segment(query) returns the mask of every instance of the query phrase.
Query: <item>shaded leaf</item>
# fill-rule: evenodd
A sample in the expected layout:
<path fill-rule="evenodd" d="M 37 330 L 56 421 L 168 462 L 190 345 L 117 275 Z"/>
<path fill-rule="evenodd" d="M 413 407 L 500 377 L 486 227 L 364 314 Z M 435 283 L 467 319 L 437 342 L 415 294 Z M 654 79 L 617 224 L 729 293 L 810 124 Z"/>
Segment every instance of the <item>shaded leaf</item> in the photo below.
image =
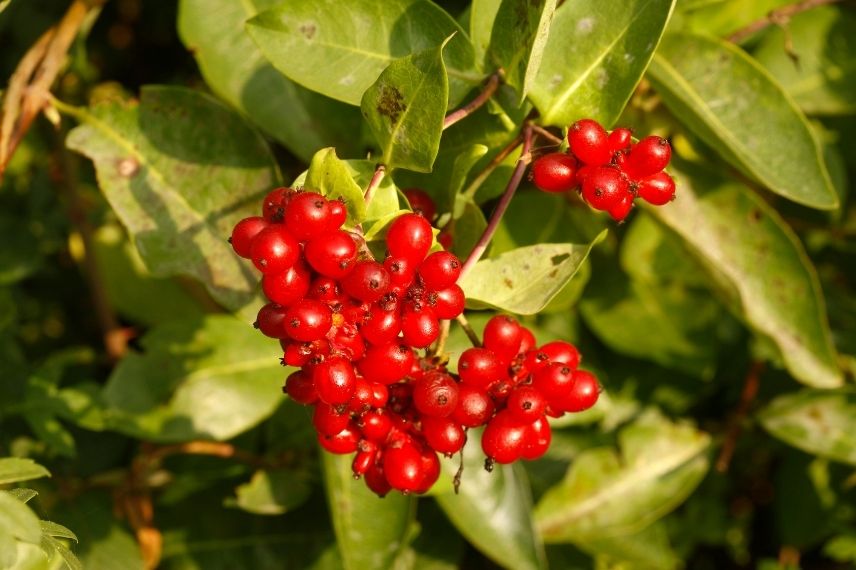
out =
<path fill-rule="evenodd" d="M 263 12 L 250 20 L 246 26 L 249 34 L 276 68 L 294 81 L 314 91 L 350 104 L 359 105 L 363 94 L 393 60 L 437 46 L 454 33 L 445 52 L 449 79 L 450 105 L 457 102 L 483 78 L 475 69 L 473 48 L 466 34 L 450 15 L 431 2 L 424 0 L 392 0 L 380 3 L 369 0 L 353 0 L 345 4 L 332 0 L 297 0 Z"/>
<path fill-rule="evenodd" d="M 308 189 L 317 191 L 329 199 L 343 198 L 348 212 L 348 223 L 355 226 L 364 220 L 366 212 L 363 191 L 354 179 L 345 162 L 338 158 L 334 148 L 330 147 L 318 151 L 313 157 L 303 183 Z"/>
<path fill-rule="evenodd" d="M 50 476 L 48 470 L 30 459 L 24 458 L 7 457 L 5 458 L 0 458 L 0 485 L 13 483 Z"/>
<path fill-rule="evenodd" d="M 352 570 L 388 569 L 399 554 L 404 551 L 413 537 L 416 500 L 414 496 L 404 496 L 394 491 L 381 500 L 362 481 L 354 480 L 351 464 L 353 459 L 348 456 L 335 455 L 322 451 L 321 456 L 325 486 L 333 524 L 344 568 Z"/>
<path fill-rule="evenodd" d="M 748 2 L 741 0 L 683 0 L 677 3 L 677 12 L 675 20 L 679 20 L 681 30 L 685 28 L 700 32 L 705 32 L 721 36 L 728 35 L 756 21 L 767 17 L 770 11 L 788 4 L 793 4 L 793 0 L 755 0 Z"/>
<path fill-rule="evenodd" d="M 650 65 L 649 75 L 657 90 L 671 110 L 696 134 L 732 164 L 774 192 L 794 202 L 818 209 L 835 209 L 838 205 L 838 199 L 823 161 L 820 147 L 801 112 L 783 90 L 757 62 L 731 43 L 711 37 L 684 33 L 666 35 Z"/>
<path fill-rule="evenodd" d="M 347 156 L 361 151 L 359 139 L 353 135 L 359 130 L 360 118 L 358 111 L 346 105 L 313 92 L 289 80 L 271 65 L 245 31 L 245 21 L 261 11 L 279 4 L 280 0 L 183 0 L 179 3 L 178 30 L 183 42 L 193 54 L 207 83 L 215 93 L 245 114 L 266 133 L 284 144 L 290 150 L 307 163 L 318 148 L 333 145 Z"/>
<path fill-rule="evenodd" d="M 502 0 L 494 19 L 489 48 L 489 57 L 496 66 L 504 69 L 506 83 L 516 88 L 522 102 L 530 90 L 541 65 L 551 26 L 556 10 L 557 0 Z"/>
<path fill-rule="evenodd" d="M 391 168 L 403 168 L 420 172 L 430 172 L 438 152 L 448 98 L 448 82 L 443 57 L 445 42 L 438 47 L 418 52 L 392 62 L 366 91 L 361 100 L 362 113 L 380 146 L 383 164 Z"/>
<path fill-rule="evenodd" d="M 67 548 L 64 544 L 52 536 L 46 534 L 42 536 L 42 546 L 47 551 L 51 550 L 62 559 L 66 567 L 70 570 L 83 570 L 83 565 L 73 552 Z"/>
<path fill-rule="evenodd" d="M 40 523 L 41 528 L 44 535 L 72 540 L 78 542 L 77 536 L 69 529 L 56 523 L 42 520 Z"/>
<path fill-rule="evenodd" d="M 579 544 L 579 548 L 608 563 L 624 563 L 633 568 L 656 570 L 664 570 L 682 568 L 681 557 L 670 547 L 668 532 L 664 525 L 658 522 L 637 533 L 591 539 Z"/>
<path fill-rule="evenodd" d="M 469 430 L 467 444 L 464 450 L 464 466 L 459 494 L 455 494 L 449 482 L 459 468 L 458 457 L 442 460 L 444 473 L 434 496 L 439 505 L 461 534 L 487 557 L 503 567 L 518 570 L 533 570 L 547 567 L 540 537 L 533 527 L 531 512 L 532 499 L 525 473 L 520 465 L 496 465 L 491 473 L 484 471 L 484 455 L 481 450 L 479 430 Z M 441 487 L 445 479 L 445 489 Z"/>
<path fill-rule="evenodd" d="M 502 0 L 473 0 L 470 11 L 469 24 L 469 30 L 470 36 L 474 49 L 476 62 L 488 64 L 486 60 L 487 56 L 494 24 L 497 14 L 502 3 Z"/>
<path fill-rule="evenodd" d="M 688 249 L 700 262 L 735 314 L 756 332 L 770 339 L 777 347 L 790 373 L 800 382 L 817 387 L 835 387 L 842 382 L 829 332 L 822 295 L 814 269 L 798 239 L 772 208 L 742 185 L 723 182 L 710 173 L 699 172 L 692 177 L 678 176 L 678 198 L 668 206 L 649 209 L 652 215 L 681 238 Z"/>
<path fill-rule="evenodd" d="M 546 541 L 583 543 L 641 531 L 682 503 L 702 480 L 709 467 L 707 452 L 710 442 L 709 436 L 689 425 L 673 423 L 656 413 L 649 413 L 621 431 L 618 437 L 620 453 L 611 448 L 587 449 L 575 459 L 562 482 L 545 493 L 534 510 L 536 522 Z"/>
<path fill-rule="evenodd" d="M 759 413 L 759 419 L 763 427 L 774 436 L 806 452 L 850 464 L 856 466 L 856 392 L 851 388 L 836 390 L 804 390 L 794 394 L 787 394 L 776 399 Z"/>
<path fill-rule="evenodd" d="M 596 3 L 582 2 L 565 2 L 556 13 L 552 32 L 545 48 L 540 70 L 532 86 L 530 97 L 540 113 L 545 124 L 564 127 L 581 118 L 590 117 L 609 126 L 617 119 L 634 90 L 654 53 L 674 5 L 674 0 L 603 0 Z"/>
<path fill-rule="evenodd" d="M 38 495 L 38 492 L 32 489 L 24 488 L 15 488 L 13 489 L 9 489 L 7 492 L 20 501 L 26 503 Z"/>
<path fill-rule="evenodd" d="M 520 248 L 501 254 L 494 258 L 479 261 L 459 282 L 466 294 L 468 307 L 473 308 L 493 307 L 518 314 L 534 314 L 542 309 L 569 283 L 587 257 L 592 247 L 605 238 L 604 232 L 587 245 L 565 244 L 542 244 Z"/>
<path fill-rule="evenodd" d="M 249 482 L 239 486 L 236 490 L 235 506 L 252 513 L 263 515 L 278 515 L 287 512 L 304 503 L 307 499 L 311 490 L 304 475 L 293 470 L 256 471 Z"/>
<path fill-rule="evenodd" d="M 277 183 L 276 166 L 264 140 L 235 114 L 209 96 L 182 88 L 149 86 L 143 88 L 140 103 L 104 103 L 78 115 L 83 124 L 70 132 L 67 142 L 69 147 L 91 158 L 95 163 L 99 186 L 131 236 L 148 268 L 156 276 L 187 275 L 202 281 L 216 300 L 231 310 L 244 309 L 247 316 L 255 313 L 257 279 L 247 262 L 237 257 L 226 241 L 235 223 L 244 216 L 256 214 L 258 198 Z"/>
<path fill-rule="evenodd" d="M 4 534 L 25 542 L 39 544 L 42 534 L 38 518 L 28 506 L 4 491 L 0 491 L 0 534 Z"/>

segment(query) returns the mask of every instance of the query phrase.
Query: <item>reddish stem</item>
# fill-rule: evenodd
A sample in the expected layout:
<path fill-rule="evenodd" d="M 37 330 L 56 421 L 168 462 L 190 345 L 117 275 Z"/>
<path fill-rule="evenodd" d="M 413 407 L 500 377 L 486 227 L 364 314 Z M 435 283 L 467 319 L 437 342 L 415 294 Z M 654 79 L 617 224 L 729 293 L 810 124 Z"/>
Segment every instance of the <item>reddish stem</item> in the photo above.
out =
<path fill-rule="evenodd" d="M 452 112 L 445 117 L 443 125 L 443 131 L 475 112 L 485 104 L 495 92 L 499 86 L 500 78 L 499 73 L 497 72 L 491 75 L 483 90 L 479 94 L 479 95 L 466 105 Z"/>

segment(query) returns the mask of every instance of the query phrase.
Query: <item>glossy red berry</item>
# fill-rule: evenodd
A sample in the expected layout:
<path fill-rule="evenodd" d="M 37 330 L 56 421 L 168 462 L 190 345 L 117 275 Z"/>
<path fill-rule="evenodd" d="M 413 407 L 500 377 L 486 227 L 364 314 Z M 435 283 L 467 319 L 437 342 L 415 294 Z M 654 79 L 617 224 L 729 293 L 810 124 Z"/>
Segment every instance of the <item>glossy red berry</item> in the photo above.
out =
<path fill-rule="evenodd" d="M 454 285 L 460 275 L 462 266 L 460 260 L 452 253 L 445 251 L 439 251 L 429 255 L 419 266 L 418 272 L 423 281 L 424 285 L 429 289 L 434 290 L 441 290 Z"/>
<path fill-rule="evenodd" d="M 520 349 L 519 353 L 524 353 L 534 348 L 537 342 L 535 337 L 531 331 L 525 327 L 521 327 L 522 329 Z"/>
<path fill-rule="evenodd" d="M 377 446 L 368 442 L 359 442 L 357 451 L 352 462 L 352 471 L 355 477 L 358 477 L 365 474 L 372 466 L 376 460 L 377 452 Z"/>
<path fill-rule="evenodd" d="M 562 363 L 567 365 L 573 369 L 575 369 L 579 366 L 581 359 L 580 353 L 576 347 L 568 342 L 559 340 L 546 343 L 538 349 L 538 352 L 543 354 L 553 363 Z"/>
<path fill-rule="evenodd" d="M 428 491 L 440 477 L 441 467 L 439 460 L 435 451 L 425 444 L 421 450 L 420 457 L 421 461 L 422 479 L 415 492 L 420 494 Z"/>
<path fill-rule="evenodd" d="M 434 417 L 446 417 L 452 414 L 458 403 L 459 392 L 458 385 L 450 375 L 440 372 L 429 372 L 413 383 L 412 399 L 415 407 L 422 415 Z"/>
<path fill-rule="evenodd" d="M 667 204 L 674 199 L 675 193 L 675 183 L 673 178 L 665 172 L 659 172 L 641 181 L 638 185 L 637 190 L 639 197 L 654 205 L 658 206 Z"/>
<path fill-rule="evenodd" d="M 289 231 L 281 225 L 271 225 L 263 230 L 253 239 L 251 247 L 251 258 L 255 266 L 264 274 L 275 274 L 283 272 L 294 265 L 300 254 L 300 247 L 298 242 Z"/>
<path fill-rule="evenodd" d="M 505 464 L 513 462 L 521 457 L 524 447 L 528 426 L 519 424 L 508 411 L 501 411 L 487 425 L 482 435 L 481 445 L 485 454 L 497 463 Z"/>
<path fill-rule="evenodd" d="M 285 307 L 290 306 L 305 296 L 309 290 L 310 280 L 310 273 L 303 263 L 298 261 L 295 265 L 281 273 L 265 275 L 262 279 L 262 289 L 267 298 L 276 303 Z"/>
<path fill-rule="evenodd" d="M 285 330 L 290 338 L 298 341 L 309 342 L 323 338 L 329 330 L 332 324 L 332 313 L 329 307 L 323 302 L 311 299 L 303 299 L 290 307 L 285 316 Z"/>
<path fill-rule="evenodd" d="M 612 219 L 617 222 L 621 222 L 626 219 L 633 207 L 633 195 L 629 192 L 627 192 L 618 199 L 607 211 Z"/>
<path fill-rule="evenodd" d="M 623 196 L 629 192 L 629 185 L 617 169 L 609 167 L 596 167 L 582 183 L 582 196 L 589 205 L 597 210 L 606 211 L 619 201 Z"/>
<path fill-rule="evenodd" d="M 590 166 L 599 166 L 609 164 L 612 155 L 608 142 L 608 135 L 602 126 L 596 121 L 589 119 L 582 119 L 571 125 L 568 134 L 568 140 L 571 152 L 582 162 Z"/>
<path fill-rule="evenodd" d="M 627 149 L 632 144 L 632 130 L 625 128 L 616 128 L 608 134 L 608 145 L 610 152 L 615 153 Z"/>
<path fill-rule="evenodd" d="M 328 358 L 314 368 L 313 377 L 315 388 L 321 401 L 334 406 L 348 403 L 354 393 L 356 382 L 356 377 L 352 364 L 343 358 Z"/>
<path fill-rule="evenodd" d="M 429 194 L 422 190 L 417 188 L 410 188 L 402 190 L 409 203 L 412 210 L 417 214 L 421 215 L 429 221 L 433 220 L 436 214 L 436 206 L 433 200 Z"/>
<path fill-rule="evenodd" d="M 285 393 L 296 402 L 306 405 L 312 404 L 316 402 L 318 398 L 311 375 L 301 370 L 291 373 L 287 379 L 284 388 Z"/>
<path fill-rule="evenodd" d="M 284 218 L 285 227 L 300 241 L 309 240 L 337 227 L 331 214 L 328 202 L 323 196 L 314 192 L 302 192 L 292 196 L 285 211 Z"/>
<path fill-rule="evenodd" d="M 339 294 L 338 287 L 338 281 L 332 278 L 323 276 L 319 276 L 312 281 L 307 295 L 310 298 L 321 301 L 330 302 L 337 300 Z"/>
<path fill-rule="evenodd" d="M 370 382 L 372 389 L 372 407 L 379 409 L 385 407 L 389 399 L 389 390 L 385 384 L 377 382 Z"/>
<path fill-rule="evenodd" d="M 315 407 L 312 420 L 314 428 L 321 434 L 333 436 L 347 428 L 350 422 L 350 413 L 346 411 L 340 411 L 337 406 L 333 406 L 319 402 Z"/>
<path fill-rule="evenodd" d="M 448 418 L 432 417 L 422 417 L 422 432 L 429 446 L 437 452 L 449 455 L 456 453 L 462 448 L 466 440 L 466 436 L 460 424 Z"/>
<path fill-rule="evenodd" d="M 357 414 L 361 414 L 370 410 L 372 407 L 373 394 L 372 383 L 358 376 L 355 383 L 355 387 L 353 395 L 348 404 L 348 409 Z"/>
<path fill-rule="evenodd" d="M 430 308 L 426 308 L 416 311 L 405 311 L 402 317 L 401 322 L 402 333 L 404 342 L 409 345 L 418 348 L 424 348 L 428 346 L 438 338 L 440 329 L 439 322 L 436 316 Z"/>
<path fill-rule="evenodd" d="M 666 139 L 656 136 L 648 136 L 632 147 L 623 167 L 629 177 L 635 180 L 641 180 L 661 171 L 668 165 L 671 157 L 671 146 Z"/>
<path fill-rule="evenodd" d="M 255 323 L 256 328 L 266 336 L 273 338 L 281 338 L 286 335 L 283 327 L 286 313 L 286 308 L 274 303 L 268 303 L 261 308 L 257 316 Z"/>
<path fill-rule="evenodd" d="M 517 386 L 509 395 L 506 401 L 506 408 L 512 417 L 521 423 L 531 423 L 543 415 L 547 405 L 547 400 L 541 392 L 541 391 L 532 386 Z"/>
<path fill-rule="evenodd" d="M 351 271 L 341 282 L 342 288 L 347 294 L 361 301 L 372 303 L 381 298 L 388 291 L 390 284 L 390 278 L 389 274 L 380 263 L 372 260 L 364 260 L 356 263 Z"/>
<path fill-rule="evenodd" d="M 492 416 L 495 408 L 494 403 L 485 391 L 469 384 L 460 383 L 459 387 L 458 404 L 450 417 L 456 422 L 466 427 L 476 427 L 484 425 Z"/>
<path fill-rule="evenodd" d="M 329 223 L 329 227 L 332 229 L 338 228 L 344 224 L 347 218 L 347 210 L 344 202 L 340 197 L 339 199 L 328 201 L 329 215 L 330 216 Z"/>
<path fill-rule="evenodd" d="M 369 489 L 377 495 L 382 498 L 391 491 L 391 487 L 386 479 L 382 466 L 378 463 L 374 463 L 366 472 L 364 476 L 365 483 Z"/>
<path fill-rule="evenodd" d="M 434 292 L 428 296 L 428 303 L 430 308 L 438 319 L 452 319 L 463 313 L 466 301 L 464 292 L 459 285 L 455 284 L 447 288 Z"/>
<path fill-rule="evenodd" d="M 304 254 L 307 261 L 312 268 L 322 275 L 336 279 L 341 279 L 351 270 L 356 260 L 357 248 L 353 238 L 346 232 L 338 230 L 322 234 L 311 240 L 305 245 Z"/>
<path fill-rule="evenodd" d="M 281 187 L 275 189 L 268 194 L 263 201 L 262 208 L 263 215 L 265 219 L 271 222 L 280 223 L 283 221 L 285 209 L 291 196 L 296 192 L 289 188 Z"/>
<path fill-rule="evenodd" d="M 424 476 L 421 453 L 414 444 L 405 444 L 398 447 L 387 448 L 383 457 L 383 467 L 386 478 L 391 487 L 402 492 L 415 492 L 419 487 Z"/>
<path fill-rule="evenodd" d="M 254 239 L 258 234 L 270 225 L 264 218 L 255 216 L 246 218 L 238 222 L 233 229 L 231 236 L 229 240 L 234 251 L 241 257 L 248 259 L 251 257 L 251 246 Z"/>
<path fill-rule="evenodd" d="M 522 339 L 522 328 L 516 320 L 508 316 L 503 315 L 499 315 L 490 319 L 485 327 L 483 335 L 483 342 L 484 348 L 489 349 L 502 359 L 508 361 L 514 358 L 519 352 Z"/>
<path fill-rule="evenodd" d="M 539 157 L 532 165 L 531 174 L 531 179 L 535 186 L 546 192 L 556 193 L 569 191 L 577 185 L 576 173 L 577 169 L 577 162 L 574 157 L 564 153 L 556 152 Z"/>
<path fill-rule="evenodd" d="M 360 428 L 363 435 L 366 439 L 376 442 L 381 442 L 385 441 L 393 425 L 392 421 L 387 414 L 380 411 L 371 411 L 362 415 L 360 419 Z"/>
<path fill-rule="evenodd" d="M 578 412 L 586 410 L 590 408 L 596 403 L 599 396 L 600 388 L 595 376 L 588 371 L 579 370 L 573 373 L 573 382 L 568 391 L 560 398 L 556 402 L 558 408 L 567 412 Z"/>
<path fill-rule="evenodd" d="M 343 455 L 352 453 L 357 450 L 359 441 L 358 430 L 349 427 L 334 435 L 328 435 L 318 434 L 318 440 L 321 446 L 330 453 Z"/>
<path fill-rule="evenodd" d="M 546 418 L 542 416 L 529 425 L 524 438 L 524 446 L 521 454 L 523 459 L 532 460 L 538 459 L 544 455 L 549 447 L 551 442 L 552 436 L 550 425 Z"/>
<path fill-rule="evenodd" d="M 534 374 L 532 386 L 542 393 L 549 403 L 560 401 L 563 397 L 570 389 L 574 382 L 574 369 L 563 363 L 554 363 L 542 368 Z"/>
<path fill-rule="evenodd" d="M 391 384 L 404 378 L 411 370 L 415 356 L 409 345 L 392 342 L 369 347 L 363 358 L 357 364 L 358 369 L 363 376 L 372 381 L 384 384 Z"/>
<path fill-rule="evenodd" d="M 401 323 L 398 311 L 385 311 L 381 308 L 377 306 L 373 306 L 370 310 L 368 319 L 361 325 L 360 331 L 364 339 L 371 344 L 377 345 L 387 343 L 393 341 L 398 335 L 401 329 Z"/>
<path fill-rule="evenodd" d="M 492 383 L 505 377 L 505 372 L 498 358 L 492 351 L 485 348 L 471 348 L 464 351 L 461 356 L 458 363 L 458 373 L 462 382 L 478 388 L 485 389 Z"/>
<path fill-rule="evenodd" d="M 407 288 L 412 284 L 415 278 L 418 263 L 411 260 L 405 257 L 388 256 L 384 261 L 383 265 L 390 277 L 390 282 L 393 287 Z"/>
<path fill-rule="evenodd" d="M 390 226 L 386 238 L 387 249 L 391 256 L 405 258 L 415 263 L 421 262 L 429 250 L 433 241 L 433 236 L 430 223 L 423 217 L 417 214 L 404 214 L 396 219 Z"/>

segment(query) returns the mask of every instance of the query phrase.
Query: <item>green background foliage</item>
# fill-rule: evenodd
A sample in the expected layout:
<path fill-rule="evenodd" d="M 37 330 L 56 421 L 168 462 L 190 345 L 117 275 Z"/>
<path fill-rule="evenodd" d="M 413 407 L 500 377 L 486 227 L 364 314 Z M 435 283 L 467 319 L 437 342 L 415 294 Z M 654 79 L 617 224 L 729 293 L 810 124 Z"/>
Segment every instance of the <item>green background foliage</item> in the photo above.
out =
<path fill-rule="evenodd" d="M 856 294 L 856 213 L 849 181 L 856 175 L 856 61 L 853 5 L 834 2 L 745 30 L 789 0 L 543 0 L 288 0 L 113 0 L 90 12 L 52 88 L 59 124 L 37 118 L 4 173 L 0 197 L 0 569 L 137 569 L 152 565 L 153 552 L 164 569 L 300 568 L 358 570 L 608 568 L 846 568 L 856 564 Z M 236 221 L 257 211 L 267 190 L 293 181 L 347 201 L 349 228 L 360 224 L 373 251 L 380 254 L 387 225 L 409 206 L 399 190 L 420 186 L 432 195 L 462 259 L 480 239 L 520 153 L 496 158 L 529 121 L 561 134 L 583 116 L 671 139 L 678 199 L 662 208 L 640 206 L 619 226 L 576 197 L 541 194 L 524 179 L 485 256 L 461 282 L 468 295 L 468 317 L 477 333 L 496 312 L 514 313 L 544 342 L 560 338 L 575 342 L 605 389 L 595 409 L 555 421 L 552 447 L 543 459 L 485 471 L 475 429 L 461 458 L 444 459 L 442 478 L 428 495 L 377 498 L 351 476 L 350 459 L 319 452 L 307 410 L 283 396 L 279 346 L 250 326 L 261 303 L 256 274 L 224 241 Z M 70 3 L 63 0 L 0 1 L 0 67 L 7 78 L 39 35 L 60 19 Z M 446 130 L 444 116 L 472 99 L 500 67 L 503 82 L 487 104 Z M 453 363 L 470 342 L 454 323 L 446 349 Z M 379 161 L 388 169 L 368 208 L 361 198 Z M 128 349 L 119 358 L 106 349 L 105 330 L 124 339 Z M 536 136 L 535 155 L 555 150 L 554 141 Z M 463 461 L 460 493 L 450 482 Z"/>

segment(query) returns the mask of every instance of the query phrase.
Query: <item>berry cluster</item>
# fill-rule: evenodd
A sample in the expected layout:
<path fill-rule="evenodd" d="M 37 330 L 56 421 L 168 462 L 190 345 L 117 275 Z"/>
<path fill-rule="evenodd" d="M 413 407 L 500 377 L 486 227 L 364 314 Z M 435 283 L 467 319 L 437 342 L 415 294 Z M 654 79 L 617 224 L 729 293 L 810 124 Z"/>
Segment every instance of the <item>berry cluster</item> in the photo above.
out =
<path fill-rule="evenodd" d="M 667 140 L 656 136 L 649 136 L 633 144 L 631 130 L 624 128 L 617 128 L 608 133 L 599 123 L 591 119 L 582 119 L 571 125 L 567 135 L 569 146 L 568 153 L 556 152 L 541 157 L 532 164 L 531 179 L 538 188 L 547 192 L 565 192 L 577 188 L 586 202 L 596 210 L 605 211 L 616 221 L 623 221 L 629 213 L 637 196 L 654 205 L 663 205 L 675 198 L 675 181 L 664 170 L 671 158 L 671 147 Z"/>

